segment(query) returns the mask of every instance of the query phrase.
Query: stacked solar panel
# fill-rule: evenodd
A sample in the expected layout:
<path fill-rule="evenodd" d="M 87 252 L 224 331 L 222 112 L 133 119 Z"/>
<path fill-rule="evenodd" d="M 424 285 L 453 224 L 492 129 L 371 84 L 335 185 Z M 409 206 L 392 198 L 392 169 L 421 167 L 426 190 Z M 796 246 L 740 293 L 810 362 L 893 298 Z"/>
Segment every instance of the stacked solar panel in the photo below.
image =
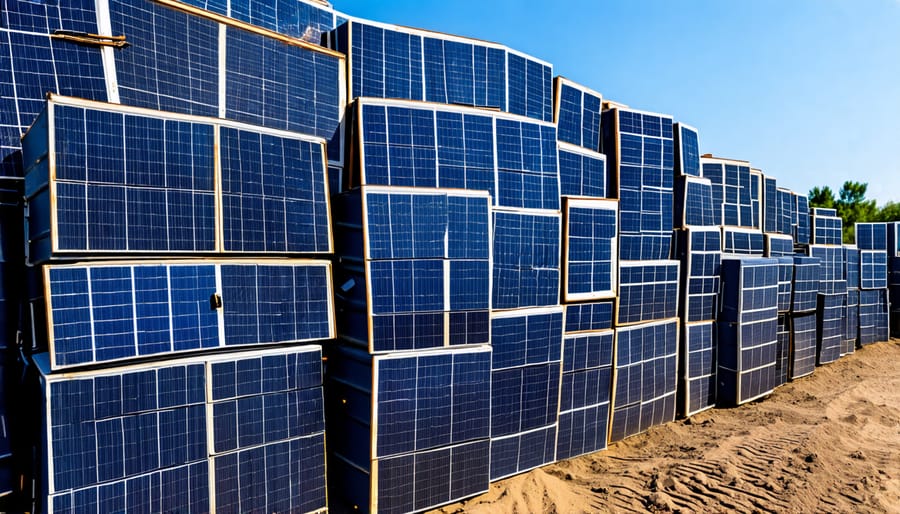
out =
<path fill-rule="evenodd" d="M 842 220 L 837 214 L 836 210 L 823 208 L 813 208 L 811 216 L 812 224 L 812 244 L 817 245 L 842 245 Z"/>
<path fill-rule="evenodd" d="M 883 289 L 868 290 L 860 289 L 859 294 L 859 333 L 858 344 L 862 346 L 871 344 L 878 341 L 884 341 L 888 339 L 889 323 L 889 308 L 888 291 Z"/>
<path fill-rule="evenodd" d="M 896 337 L 900 336 L 900 306 L 900 250 L 898 250 L 900 223 L 896 222 L 886 223 L 856 223 L 855 230 L 858 246 L 860 250 L 860 288 L 874 289 L 884 285 L 882 268 L 886 268 L 886 279 L 890 302 L 889 317 L 889 335 Z M 884 316 L 874 315 L 874 296 L 870 295 L 870 300 L 866 306 L 860 299 L 860 320 L 862 324 L 863 308 L 872 311 L 866 313 L 867 323 L 875 319 L 881 320 Z M 863 328 L 860 324 L 860 344 L 868 344 L 874 341 L 870 329 L 867 325 L 865 338 L 862 332 Z M 869 254 L 864 258 L 863 253 Z M 885 265 L 881 264 L 884 259 Z M 878 330 L 883 333 L 883 329 Z"/>
<path fill-rule="evenodd" d="M 762 198 L 764 185 L 763 184 L 764 175 L 760 169 L 751 168 L 751 221 L 752 225 L 758 229 L 762 230 L 763 218 L 763 202 Z"/>
<path fill-rule="evenodd" d="M 793 257 L 794 266 L 791 307 L 788 322 L 790 344 L 788 373 L 788 377 L 792 380 L 812 373 L 816 365 L 817 343 L 817 317 L 818 295 L 820 276 L 820 258 L 796 255 Z"/>
<path fill-rule="evenodd" d="M 837 232 L 838 244 L 826 244 L 808 245 L 809 256 L 820 258 L 820 275 L 817 314 L 818 329 L 817 334 L 817 364 L 820 365 L 837 360 L 840 356 L 843 337 L 843 324 L 845 304 L 847 295 L 847 282 L 845 270 L 843 247 L 839 245 L 840 239 L 840 218 L 837 218 L 838 224 Z M 820 229 L 819 234 L 820 241 L 824 234 Z M 835 235 L 831 235 L 828 240 L 834 240 Z M 819 221 L 826 219 L 819 215 Z"/>
<path fill-rule="evenodd" d="M 638 323 L 678 317 L 679 280 L 680 276 L 679 271 L 680 262 L 676 260 L 661 260 L 657 261 L 619 261 L 619 288 L 616 326 L 621 327 Z"/>
<path fill-rule="evenodd" d="M 697 129 L 682 123 L 676 122 L 673 127 L 674 137 L 674 152 L 675 150 L 674 172 L 678 175 L 701 177 L 700 161 L 699 138 Z"/>
<path fill-rule="evenodd" d="M 796 243 L 800 245 L 805 245 L 810 243 L 810 216 L 808 198 L 804 195 L 797 193 L 793 193 L 795 212 L 796 210 L 796 222 L 793 227 L 793 235 Z"/>
<path fill-rule="evenodd" d="M 601 156 L 601 130 L 602 98 L 601 94 L 567 79 L 563 77 L 556 77 L 554 87 L 556 94 L 554 109 L 554 120 L 558 128 L 558 141 L 587 149 Z"/>
<path fill-rule="evenodd" d="M 617 287 L 617 229 L 618 223 L 617 202 L 612 200 L 564 198 L 563 260 L 562 264 L 563 280 L 563 290 L 562 297 L 564 302 L 615 298 Z"/>
<path fill-rule="evenodd" d="M 754 213 L 753 204 L 754 194 L 754 183 L 748 162 L 717 158 L 706 154 L 701 160 L 702 177 L 709 178 L 713 186 L 713 197 L 716 220 L 716 224 L 732 227 L 759 228 L 759 212 Z M 760 187 L 757 179 L 756 193 L 760 194 Z"/>
<path fill-rule="evenodd" d="M 762 257 L 765 249 L 765 241 L 762 232 L 756 229 L 732 228 L 734 227 L 722 226 L 722 249 L 724 254 L 744 255 Z"/>
<path fill-rule="evenodd" d="M 860 276 L 860 251 L 857 246 L 844 244 L 843 248 L 845 271 L 845 277 L 847 281 L 847 297 L 844 321 L 844 331 L 841 354 L 842 356 L 854 352 L 858 340 L 859 324 L 859 298 Z"/>
<path fill-rule="evenodd" d="M 712 186 L 709 180 L 701 177 L 687 176 L 675 177 L 674 190 L 674 229 L 682 229 L 693 227 L 707 227 L 716 225 L 716 220 L 712 197 Z"/>
<path fill-rule="evenodd" d="M 718 322 L 719 333 L 718 346 L 718 381 L 717 404 L 722 405 L 739 405 L 770 393 L 778 384 L 776 369 L 778 358 L 778 326 L 778 264 L 775 259 L 740 256 L 723 256 L 721 265 L 722 281 L 722 308 Z"/>

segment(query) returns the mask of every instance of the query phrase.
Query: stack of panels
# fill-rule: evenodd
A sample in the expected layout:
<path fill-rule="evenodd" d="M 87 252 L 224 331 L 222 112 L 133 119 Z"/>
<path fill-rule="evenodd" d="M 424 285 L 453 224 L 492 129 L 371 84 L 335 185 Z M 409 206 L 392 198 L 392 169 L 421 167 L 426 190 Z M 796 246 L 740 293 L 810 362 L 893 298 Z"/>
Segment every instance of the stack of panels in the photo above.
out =
<path fill-rule="evenodd" d="M 668 116 L 618 108 L 614 108 L 603 112 L 603 147 L 610 161 L 610 193 L 617 192 L 619 200 L 619 255 L 621 260 L 657 260 L 670 258 L 671 242 L 671 231 L 673 223 L 674 152 L 672 119 Z"/>
<path fill-rule="evenodd" d="M 745 161 L 737 161 L 704 156 L 701 160 L 702 176 L 711 180 L 713 188 L 713 197 L 716 220 L 715 224 L 733 227 L 759 228 L 759 216 L 754 217 L 753 204 L 753 182 L 749 164 Z"/>
<path fill-rule="evenodd" d="M 340 166 L 343 152 L 340 126 L 346 99 L 343 55 L 298 39 L 292 39 L 202 11 L 186 12 L 184 4 L 147 2 L 140 0 L 115 0 L 88 5 L 81 2 L 46 7 L 22 0 L 13 0 L 5 11 L 5 28 L 0 31 L 0 40 L 12 47 L 30 49 L 26 52 L 13 52 L 10 59 L 0 59 L 0 82 L 9 93 L 0 112 L 19 113 L 19 119 L 4 119 L 3 157 L 19 147 L 15 139 L 41 111 L 46 92 L 193 115 L 218 116 L 268 127 L 313 135 L 329 140 L 329 161 Z M 97 42 L 83 43 L 76 37 L 52 33 L 60 29 L 85 34 L 125 35 L 128 45 L 107 54 Z"/>
<path fill-rule="evenodd" d="M 683 372 L 679 384 L 679 392 L 678 411 L 681 415 L 687 417 L 715 406 L 716 400 L 716 349 L 717 329 L 715 321 L 701 321 L 682 324 L 682 344 L 680 361 Z"/>
<path fill-rule="evenodd" d="M 560 297 L 560 256 L 561 214 L 544 211 L 516 211 L 494 210 L 492 230 L 493 241 L 492 301 L 490 306 L 494 309 L 514 309 L 528 307 L 558 305 Z"/>
<path fill-rule="evenodd" d="M 616 323 L 617 327 L 633 324 L 678 317 L 679 266 L 681 262 L 674 260 L 661 260 L 657 261 L 619 261 L 619 290 Z"/>
<path fill-rule="evenodd" d="M 881 289 L 874 290 L 859 290 L 859 338 L 858 342 L 860 346 L 867 345 L 875 342 L 889 340 L 889 306 L 887 290 Z"/>
<path fill-rule="evenodd" d="M 52 96 L 46 107 L 22 141 L 26 167 L 25 191 L 28 204 L 29 257 L 32 262 L 115 253 L 145 254 L 228 253 L 293 253 L 322 254 L 332 251 L 324 141 L 316 138 L 236 123 Z"/>
<path fill-rule="evenodd" d="M 810 218 L 808 198 L 804 195 L 793 193 L 794 205 L 796 213 L 796 222 L 793 227 L 793 235 L 795 243 L 799 245 L 805 245 L 810 243 Z"/>
<path fill-rule="evenodd" d="M 554 85 L 555 94 L 554 113 L 554 121 L 558 128 L 557 138 L 559 142 L 577 146 L 587 150 L 601 157 L 601 130 L 602 96 L 599 92 L 594 91 L 562 77 L 556 77 Z M 573 193 L 563 193 L 564 195 Z"/>
<path fill-rule="evenodd" d="M 347 55 L 349 97 L 393 98 L 492 108 L 547 122 L 553 121 L 553 98 L 552 65 L 497 44 L 428 31 L 353 19 L 337 27 L 331 37 L 335 49 Z"/>
<path fill-rule="evenodd" d="M 615 297 L 617 288 L 617 202 L 612 200 L 564 198 L 563 265 L 563 301 L 567 302 L 602 299 Z"/>
<path fill-rule="evenodd" d="M 51 374 L 46 354 L 35 358 L 40 370 L 45 412 L 42 432 L 47 458 L 43 485 L 46 512 L 61 512 L 168 511 L 201 512 L 224 511 L 312 512 L 326 508 L 324 418 L 320 347 L 309 346 L 290 350 L 283 349 L 195 358 L 60 375 Z"/>
<path fill-rule="evenodd" d="M 43 295 L 33 300 L 35 346 L 48 348 L 51 370 L 153 356 L 158 357 L 199 350 L 276 343 L 321 341 L 335 337 L 330 261 L 272 260 L 252 261 L 233 260 L 205 261 L 139 261 L 43 266 Z"/>
<path fill-rule="evenodd" d="M 366 186 L 339 195 L 336 201 L 336 224 L 341 229 L 337 245 L 341 261 L 336 273 L 343 339 L 366 347 L 373 353 L 489 343 L 490 273 L 490 200 L 486 193 L 469 191 Z M 530 230 L 522 230 L 523 234 L 530 235 Z"/>
<path fill-rule="evenodd" d="M 674 189 L 674 228 L 681 229 L 696 227 L 712 226 L 717 222 L 714 214 L 712 190 L 711 182 L 706 178 L 690 176 L 680 176 L 675 178 Z"/>
<path fill-rule="evenodd" d="M 550 308 L 522 309 L 492 314 L 492 336 L 491 345 L 493 349 L 491 373 L 490 477 L 492 481 L 514 475 L 556 461 L 558 416 L 560 411 L 560 384 L 563 338 L 563 311 L 561 307 Z M 590 400 L 586 383 L 584 391 L 569 390 L 567 394 L 580 396 L 583 402 L 598 400 L 595 405 L 603 401 L 598 390 Z M 564 407 L 573 408 L 576 403 L 573 397 L 564 397 Z M 594 378 L 596 387 L 600 387 L 603 376 L 599 370 Z M 596 341 L 601 347 L 604 341 Z"/>
<path fill-rule="evenodd" d="M 331 482 L 340 488 L 340 495 L 332 495 L 333 501 L 343 509 L 373 512 L 409 512 L 426 510 L 487 491 L 489 485 L 491 401 L 491 350 L 488 346 L 372 356 L 363 350 L 345 346 L 330 348 L 328 378 L 328 420 Z"/>
<path fill-rule="evenodd" d="M 677 175 L 701 177 L 700 161 L 699 138 L 697 129 L 677 121 L 673 126 L 674 138 L 674 148 L 675 154 L 674 171 Z"/>
<path fill-rule="evenodd" d="M 724 226 L 722 228 L 722 250 L 724 254 L 743 255 L 762 257 L 766 248 L 762 231 L 755 229 L 733 228 Z"/>
<path fill-rule="evenodd" d="M 842 245 L 842 220 L 837 214 L 836 209 L 816 208 L 812 208 L 812 244 L 817 245 Z"/>
<path fill-rule="evenodd" d="M 616 334 L 614 372 L 613 407 L 611 416 L 609 442 L 618 441 L 645 431 L 652 426 L 674 421 L 676 406 L 678 330 L 678 319 L 674 318 L 615 329 Z"/>
<path fill-rule="evenodd" d="M 553 124 L 496 112 L 492 113 L 465 107 L 425 104 L 407 101 L 360 98 L 356 104 L 354 129 L 357 133 L 354 138 L 358 176 L 348 176 L 349 185 L 379 185 L 452 188 L 489 191 L 497 207 L 559 210 L 560 200 L 556 129 Z"/>
<path fill-rule="evenodd" d="M 722 310 L 719 317 L 718 362 L 718 382 L 717 403 L 721 405 L 739 405 L 770 393 L 777 385 L 776 367 L 777 357 L 777 326 L 778 268 L 776 259 L 726 256 L 722 260 Z"/>
<path fill-rule="evenodd" d="M 563 370 L 557 446 L 557 461 L 605 449 L 607 445 L 609 412 L 612 386 L 612 362 L 614 335 L 612 328 L 613 314 L 613 301 L 566 305 L 562 360 Z"/>
<path fill-rule="evenodd" d="M 710 228 L 694 228 L 675 232 L 676 255 L 681 261 L 681 282 L 679 306 L 679 315 L 684 323 L 715 320 L 718 314 L 720 280 L 721 244 L 721 232 L 717 227 Z"/>

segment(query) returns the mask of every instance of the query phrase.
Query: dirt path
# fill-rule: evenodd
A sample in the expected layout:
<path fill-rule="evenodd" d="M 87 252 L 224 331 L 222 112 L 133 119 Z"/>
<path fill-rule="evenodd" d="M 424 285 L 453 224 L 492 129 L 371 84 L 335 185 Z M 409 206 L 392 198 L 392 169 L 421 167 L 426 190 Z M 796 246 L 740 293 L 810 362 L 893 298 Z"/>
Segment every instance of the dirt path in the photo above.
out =
<path fill-rule="evenodd" d="M 612 445 L 608 451 L 565 461 L 492 485 L 489 492 L 468 501 L 439 510 L 444 513 L 629 512 L 666 511 L 703 512 L 900 512 L 900 340 L 869 346 L 830 365 L 816 369 L 814 374 L 782 387 L 767 398 L 733 409 L 714 409 Z"/>

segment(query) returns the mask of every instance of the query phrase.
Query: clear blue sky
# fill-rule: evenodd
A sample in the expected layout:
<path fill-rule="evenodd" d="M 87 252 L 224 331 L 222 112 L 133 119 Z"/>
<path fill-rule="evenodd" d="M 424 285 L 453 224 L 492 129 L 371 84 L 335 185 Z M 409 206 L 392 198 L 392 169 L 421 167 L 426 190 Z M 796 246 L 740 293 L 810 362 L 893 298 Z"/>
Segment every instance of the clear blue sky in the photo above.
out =
<path fill-rule="evenodd" d="M 554 64 L 554 75 L 563 75 L 631 107 L 665 113 L 700 129 L 701 152 L 747 160 L 778 180 L 779 185 L 805 193 L 815 185 L 829 185 L 836 192 L 846 179 L 869 183 L 868 197 L 879 202 L 900 201 L 900 0 L 543 0 L 333 0 L 334 8 L 355 16 L 499 42 Z"/>

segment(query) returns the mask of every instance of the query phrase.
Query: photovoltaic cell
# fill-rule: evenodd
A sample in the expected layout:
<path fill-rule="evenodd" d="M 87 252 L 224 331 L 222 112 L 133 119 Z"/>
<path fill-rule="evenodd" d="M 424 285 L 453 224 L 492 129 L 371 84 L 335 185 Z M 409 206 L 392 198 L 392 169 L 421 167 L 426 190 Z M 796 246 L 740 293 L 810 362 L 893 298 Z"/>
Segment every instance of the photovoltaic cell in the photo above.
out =
<path fill-rule="evenodd" d="M 566 336 L 563 341 L 563 367 L 557 448 L 556 460 L 561 460 L 605 449 L 608 432 L 608 418 L 612 384 L 612 362 L 614 335 L 612 329 L 588 334 Z"/>
<path fill-rule="evenodd" d="M 797 216 L 796 224 L 794 227 L 794 239 L 797 244 L 810 244 L 810 220 L 808 198 L 804 195 L 794 193 L 794 197 Z"/>
<path fill-rule="evenodd" d="M 701 177 L 686 176 L 675 178 L 674 196 L 675 200 L 674 209 L 674 228 L 686 228 L 694 226 L 711 226 L 716 224 L 716 219 L 713 208 L 712 186 L 709 180 Z"/>
<path fill-rule="evenodd" d="M 739 405 L 768 394 L 777 386 L 776 368 L 777 348 L 778 267 L 776 259 L 728 256 L 722 258 L 722 310 L 718 320 L 719 337 L 718 342 L 718 375 L 719 385 L 717 401 L 720 405 Z"/>
<path fill-rule="evenodd" d="M 524 211 L 518 212 L 495 210 L 493 214 L 493 254 L 492 309 L 507 309 L 558 304 L 560 275 L 559 269 L 560 247 L 560 215 Z"/>
<path fill-rule="evenodd" d="M 685 323 L 682 327 L 682 339 L 680 355 L 682 373 L 679 384 L 679 403 L 678 410 L 681 415 L 687 417 L 715 406 L 716 400 L 716 344 L 717 330 L 715 321 L 703 321 L 694 323 Z"/>
<path fill-rule="evenodd" d="M 555 82 L 556 97 L 554 118 L 558 128 L 558 141 L 567 143 L 597 152 L 601 150 L 600 140 L 601 134 L 602 95 L 562 77 L 556 77 Z"/>
<path fill-rule="evenodd" d="M 332 320 L 330 263 L 315 261 L 272 261 L 259 265 L 242 261 L 157 261 L 135 263 L 102 263 L 83 265 L 53 265 L 44 267 L 44 297 L 38 300 L 47 303 L 48 327 L 37 327 L 36 344 L 49 346 L 52 369 L 57 370 L 75 366 L 228 346 L 324 340 L 334 338 L 334 324 Z M 219 306 L 213 308 L 218 297 Z"/>
<path fill-rule="evenodd" d="M 676 249 L 675 253 L 681 262 L 681 296 L 679 302 L 679 314 L 684 322 L 691 322 L 715 320 L 718 314 L 719 304 L 721 248 L 721 232 L 718 227 L 694 228 L 675 232 Z"/>
<path fill-rule="evenodd" d="M 844 273 L 847 283 L 848 290 L 851 289 L 859 289 L 860 285 L 860 251 L 856 246 L 850 245 L 843 245 L 843 255 L 845 268 Z"/>
<path fill-rule="evenodd" d="M 790 379 L 794 379 L 811 374 L 814 370 L 816 365 L 817 334 L 817 315 L 814 311 L 808 314 L 790 315 L 790 338 L 791 342 L 790 359 Z"/>
<path fill-rule="evenodd" d="M 617 202 L 610 200 L 582 200 L 566 199 L 564 204 L 565 214 L 563 266 L 564 284 L 563 299 L 568 302 L 574 301 L 612 298 L 616 296 L 617 228 L 618 215 Z"/>
<path fill-rule="evenodd" d="M 887 256 L 886 252 L 879 250 L 859 250 L 859 283 L 861 289 L 885 289 L 888 287 Z"/>
<path fill-rule="evenodd" d="M 561 196 L 577 196 L 603 198 L 607 196 L 607 164 L 606 155 L 560 142 L 558 146 L 559 188 Z"/>
<path fill-rule="evenodd" d="M 763 233 L 754 229 L 746 229 L 722 227 L 723 243 L 722 249 L 723 254 L 744 255 L 760 257 L 764 255 L 765 246 Z"/>
<path fill-rule="evenodd" d="M 764 176 L 763 179 L 763 231 L 766 233 L 780 233 L 781 229 L 780 222 L 781 218 L 780 214 L 781 204 L 777 186 L 777 182 L 774 177 Z M 791 200 L 793 203 L 793 196 Z"/>
<path fill-rule="evenodd" d="M 565 325 L 564 330 L 566 334 L 595 331 L 609 329 L 613 327 L 613 310 L 614 304 L 611 300 L 610 301 L 596 302 L 572 304 L 565 305 Z"/>
<path fill-rule="evenodd" d="M 603 117 L 604 148 L 610 163 L 610 195 L 618 193 L 619 202 L 619 234 L 620 260 L 656 260 L 669 258 L 671 247 L 671 229 L 673 225 L 674 149 L 671 117 L 616 108 L 605 111 Z"/>
<path fill-rule="evenodd" d="M 563 331 L 563 312 L 561 307 L 549 308 L 521 309 L 494 314 L 491 321 L 492 329 L 492 367 L 494 371 L 522 366 L 555 362 L 561 359 Z"/>
<path fill-rule="evenodd" d="M 793 256 L 794 264 L 791 313 L 815 312 L 817 301 L 816 296 L 819 290 L 820 274 L 820 259 L 816 257 L 798 256 Z"/>
<path fill-rule="evenodd" d="M 616 337 L 614 371 L 613 408 L 611 416 L 610 442 L 618 441 L 645 431 L 650 427 L 674 420 L 676 408 L 678 325 L 678 319 L 668 319 L 616 329 Z"/>
<path fill-rule="evenodd" d="M 887 331 L 889 318 L 887 290 L 859 290 L 859 337 L 858 342 L 861 347 L 875 342 L 887 340 L 888 336 Z"/>
<path fill-rule="evenodd" d="M 847 282 L 844 276 L 843 250 L 842 246 L 809 245 L 808 249 L 809 255 L 820 259 L 820 281 L 819 294 L 842 294 L 846 292 L 847 288 Z"/>
<path fill-rule="evenodd" d="M 678 313 L 679 261 L 671 260 L 659 261 L 619 261 L 619 284 L 617 326 L 676 317 Z"/>
<path fill-rule="evenodd" d="M 675 174 L 699 177 L 701 176 L 699 141 L 698 131 L 692 127 L 679 122 L 674 124 L 674 128 Z"/>
<path fill-rule="evenodd" d="M 817 366 L 836 361 L 840 356 L 843 333 L 843 310 L 846 299 L 846 293 L 842 294 L 819 294 L 817 314 L 818 323 L 817 338 Z"/>

